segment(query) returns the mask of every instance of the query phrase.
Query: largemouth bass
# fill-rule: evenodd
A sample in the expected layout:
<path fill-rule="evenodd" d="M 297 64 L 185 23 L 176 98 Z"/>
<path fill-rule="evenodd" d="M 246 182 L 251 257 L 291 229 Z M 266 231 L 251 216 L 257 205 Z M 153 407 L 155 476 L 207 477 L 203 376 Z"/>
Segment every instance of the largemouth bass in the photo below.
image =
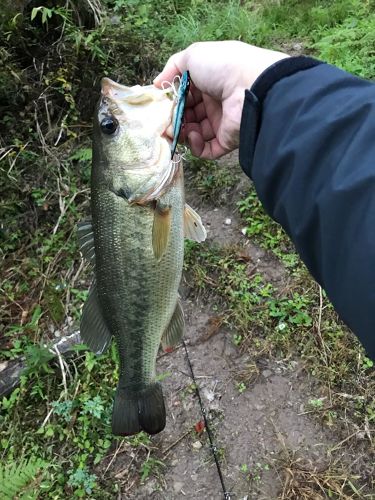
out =
<path fill-rule="evenodd" d="M 206 233 L 199 216 L 189 206 L 185 205 L 182 162 L 171 158 L 171 132 L 176 102 L 172 89 L 162 90 L 151 85 L 127 87 L 103 78 L 101 96 L 94 116 L 93 157 L 91 184 L 91 206 L 92 220 L 79 223 L 78 234 L 82 253 L 94 266 L 95 278 L 84 306 L 81 321 L 81 338 L 95 353 L 103 353 L 114 335 L 119 350 L 120 370 L 112 417 L 112 430 L 115 435 L 131 435 L 143 430 L 151 434 L 159 433 L 165 426 L 165 409 L 161 386 L 156 380 L 155 364 L 160 342 L 165 350 L 171 350 L 181 339 L 184 327 L 183 313 L 178 295 L 183 263 L 184 236 L 201 242 L 205 239 Z"/>

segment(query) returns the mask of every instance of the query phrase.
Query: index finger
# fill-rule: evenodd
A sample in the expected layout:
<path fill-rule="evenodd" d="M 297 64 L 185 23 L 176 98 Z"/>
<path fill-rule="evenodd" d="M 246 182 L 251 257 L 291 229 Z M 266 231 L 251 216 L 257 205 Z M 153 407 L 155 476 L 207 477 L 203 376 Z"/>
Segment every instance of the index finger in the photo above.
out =
<path fill-rule="evenodd" d="M 181 76 L 183 72 L 187 70 L 185 51 L 182 51 L 175 54 L 170 57 L 161 73 L 155 78 L 153 82 L 155 86 L 161 88 L 164 81 L 171 83 L 176 75 Z"/>

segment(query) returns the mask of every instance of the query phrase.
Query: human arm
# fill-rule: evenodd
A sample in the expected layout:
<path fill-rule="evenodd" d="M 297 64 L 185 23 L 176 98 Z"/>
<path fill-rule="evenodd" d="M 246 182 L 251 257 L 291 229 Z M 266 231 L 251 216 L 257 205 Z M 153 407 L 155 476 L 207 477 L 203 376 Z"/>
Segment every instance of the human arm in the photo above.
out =
<path fill-rule="evenodd" d="M 240 163 L 245 172 L 252 178 L 259 197 L 268 213 L 281 224 L 293 241 L 298 252 L 312 274 L 325 290 L 340 316 L 360 339 L 371 357 L 375 358 L 375 106 L 375 84 L 358 78 L 327 64 L 305 67 L 310 58 L 293 58 L 265 71 L 246 94 L 242 117 L 240 139 Z"/>
<path fill-rule="evenodd" d="M 238 147 L 241 116 L 244 98 L 244 93 L 267 67 L 278 61 L 290 57 L 286 54 L 261 48 L 237 41 L 224 41 L 222 42 L 203 42 L 193 44 L 186 49 L 171 56 L 161 74 L 154 80 L 154 84 L 160 88 L 164 82 L 172 82 L 176 75 L 181 75 L 184 71 L 189 70 L 192 81 L 185 111 L 184 120 L 184 126 L 179 139 L 188 143 L 194 155 L 202 158 L 211 159 L 217 158 Z"/>
<path fill-rule="evenodd" d="M 205 50 L 200 43 L 200 50 L 173 56 L 160 77 L 166 79 L 187 69 L 196 68 L 195 83 L 222 105 L 222 112 L 215 116 L 206 105 L 201 117 L 194 109 L 195 102 L 189 102 L 195 113 L 187 112 L 187 133 L 193 154 L 206 158 L 215 158 L 239 144 L 241 165 L 246 174 L 252 178 L 260 199 L 270 215 L 284 227 L 313 276 L 322 285 L 342 319 L 349 325 L 365 346 L 369 355 L 375 359 L 375 207 L 375 84 L 353 76 L 338 69 L 310 58 L 287 58 L 279 53 L 266 54 L 253 47 L 248 60 L 241 54 L 241 65 L 236 57 L 230 57 L 240 69 L 240 73 L 228 72 L 228 65 L 224 63 L 226 51 L 210 46 L 221 55 L 209 60 L 216 65 L 205 66 Z M 230 109 L 236 112 L 235 119 L 226 121 L 223 104 L 225 89 L 229 76 L 235 98 L 242 94 L 241 106 L 242 114 L 238 114 L 238 101 L 233 99 Z M 218 124 L 227 129 L 230 140 L 226 142 L 220 134 Z M 211 115 L 211 128 L 204 127 Z M 221 82 L 219 92 L 212 82 Z"/>

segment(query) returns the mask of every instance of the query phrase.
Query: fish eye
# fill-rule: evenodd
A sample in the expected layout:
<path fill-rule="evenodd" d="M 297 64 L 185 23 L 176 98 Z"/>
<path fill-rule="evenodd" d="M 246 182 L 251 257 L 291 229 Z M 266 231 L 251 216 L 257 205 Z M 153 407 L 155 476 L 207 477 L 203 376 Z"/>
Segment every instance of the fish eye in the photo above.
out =
<path fill-rule="evenodd" d="M 113 134 L 117 129 L 118 127 L 118 123 L 117 119 L 111 116 L 107 116 L 101 121 L 100 126 L 103 133 L 109 135 Z"/>

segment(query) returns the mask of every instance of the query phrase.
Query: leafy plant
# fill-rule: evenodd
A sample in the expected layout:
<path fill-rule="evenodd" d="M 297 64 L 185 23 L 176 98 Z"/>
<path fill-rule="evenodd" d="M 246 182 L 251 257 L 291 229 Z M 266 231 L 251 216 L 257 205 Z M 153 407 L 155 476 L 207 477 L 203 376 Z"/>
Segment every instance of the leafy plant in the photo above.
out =
<path fill-rule="evenodd" d="M 10 500 L 18 496 L 28 488 L 32 486 L 33 480 L 34 482 L 40 472 L 47 464 L 39 458 L 31 457 L 29 459 L 25 459 L 17 462 L 6 463 L 0 465 L 0 495 L 3 500 Z"/>
<path fill-rule="evenodd" d="M 19 388 L 1 400 L 0 439 L 4 471 L 20 465 L 19 455 L 50 464 L 48 472 L 41 466 L 16 496 L 28 495 L 34 484 L 39 495 L 57 498 L 76 496 L 114 497 L 118 493 L 109 469 L 109 480 L 96 473 L 113 446 L 134 457 L 133 480 L 144 480 L 163 471 L 155 442 L 144 432 L 130 438 L 113 438 L 110 423 L 113 394 L 118 378 L 116 346 L 99 358 L 79 347 L 60 369 L 49 363 L 51 354 L 41 344 L 72 329 L 79 319 L 90 281 L 77 250 L 75 223 L 87 215 L 91 158 L 92 113 L 98 97 L 99 79 L 105 75 L 127 84 L 148 83 L 174 50 L 181 49 L 196 40 L 237 39 L 289 52 L 295 47 L 363 76 L 373 78 L 374 15 L 373 2 L 357 0 L 321 1 L 312 0 L 254 1 L 186 0 L 179 2 L 148 0 L 96 0 L 84 1 L 49 0 L 37 2 L 10 2 L 5 2 L 0 13 L 0 97 L 1 103 L 0 248 L 1 260 L 0 326 L 6 333 L 1 339 L 1 359 L 12 359 L 26 354 L 28 366 Z M 215 298 L 215 307 L 238 348 L 251 354 L 252 359 L 266 356 L 302 358 L 303 367 L 332 393 L 334 409 L 318 412 L 337 434 L 344 417 L 346 428 L 363 429 L 375 420 L 375 409 L 370 386 L 373 365 L 339 320 L 323 293 L 320 322 L 317 318 L 321 298 L 316 287 L 308 276 L 285 233 L 265 213 L 253 188 L 239 203 L 245 235 L 284 268 L 286 278 L 281 290 L 241 255 L 241 248 L 218 248 L 186 241 L 185 276 L 194 293 Z M 187 185 L 207 202 L 227 203 L 237 179 L 225 165 L 187 158 Z M 253 466 L 249 477 L 261 476 L 265 466 Z M 335 394 L 344 391 L 359 398 L 347 401 Z M 184 393 L 195 393 L 191 383 Z"/>
<path fill-rule="evenodd" d="M 73 471 L 69 471 L 68 485 L 75 488 L 75 494 L 80 497 L 84 496 L 86 492 L 86 494 L 90 495 L 95 487 L 96 483 L 96 475 L 90 474 L 87 470 L 82 468 L 78 468 L 77 470 Z"/>
<path fill-rule="evenodd" d="M 239 393 L 241 394 L 246 390 L 246 386 L 244 382 L 238 382 L 236 385 L 236 387 Z"/>
<path fill-rule="evenodd" d="M 38 13 L 41 17 L 42 24 L 47 24 L 48 26 L 48 19 L 51 19 L 53 15 L 61 17 L 64 21 L 68 19 L 68 12 L 66 9 L 62 8 L 49 8 L 44 6 L 40 6 L 38 7 L 34 7 L 31 12 L 31 16 L 30 18 L 32 22 L 38 15 Z"/>
<path fill-rule="evenodd" d="M 71 412 L 72 412 L 74 401 L 68 400 L 64 401 L 53 401 L 51 405 L 55 414 L 60 416 L 63 417 L 66 422 L 70 422 L 72 418 Z"/>
<path fill-rule="evenodd" d="M 91 415 L 99 419 L 102 415 L 104 411 L 103 401 L 99 395 L 97 395 L 92 399 L 85 401 L 82 406 L 82 413 L 84 414 Z"/>
<path fill-rule="evenodd" d="M 27 366 L 24 372 L 25 375 L 37 374 L 41 372 L 49 373 L 53 373 L 53 370 L 49 366 L 49 362 L 54 356 L 46 347 L 42 346 L 35 345 L 31 345 L 26 347 L 26 364 Z"/>
<path fill-rule="evenodd" d="M 323 406 L 323 400 L 322 398 L 318 398 L 316 399 L 310 399 L 308 402 L 311 407 L 315 409 L 321 409 Z"/>
<path fill-rule="evenodd" d="M 142 465 L 140 470 L 141 474 L 141 483 L 145 482 L 149 477 L 152 474 L 157 474 L 161 467 L 164 467 L 165 465 L 162 461 L 152 457 L 148 457 Z"/>

